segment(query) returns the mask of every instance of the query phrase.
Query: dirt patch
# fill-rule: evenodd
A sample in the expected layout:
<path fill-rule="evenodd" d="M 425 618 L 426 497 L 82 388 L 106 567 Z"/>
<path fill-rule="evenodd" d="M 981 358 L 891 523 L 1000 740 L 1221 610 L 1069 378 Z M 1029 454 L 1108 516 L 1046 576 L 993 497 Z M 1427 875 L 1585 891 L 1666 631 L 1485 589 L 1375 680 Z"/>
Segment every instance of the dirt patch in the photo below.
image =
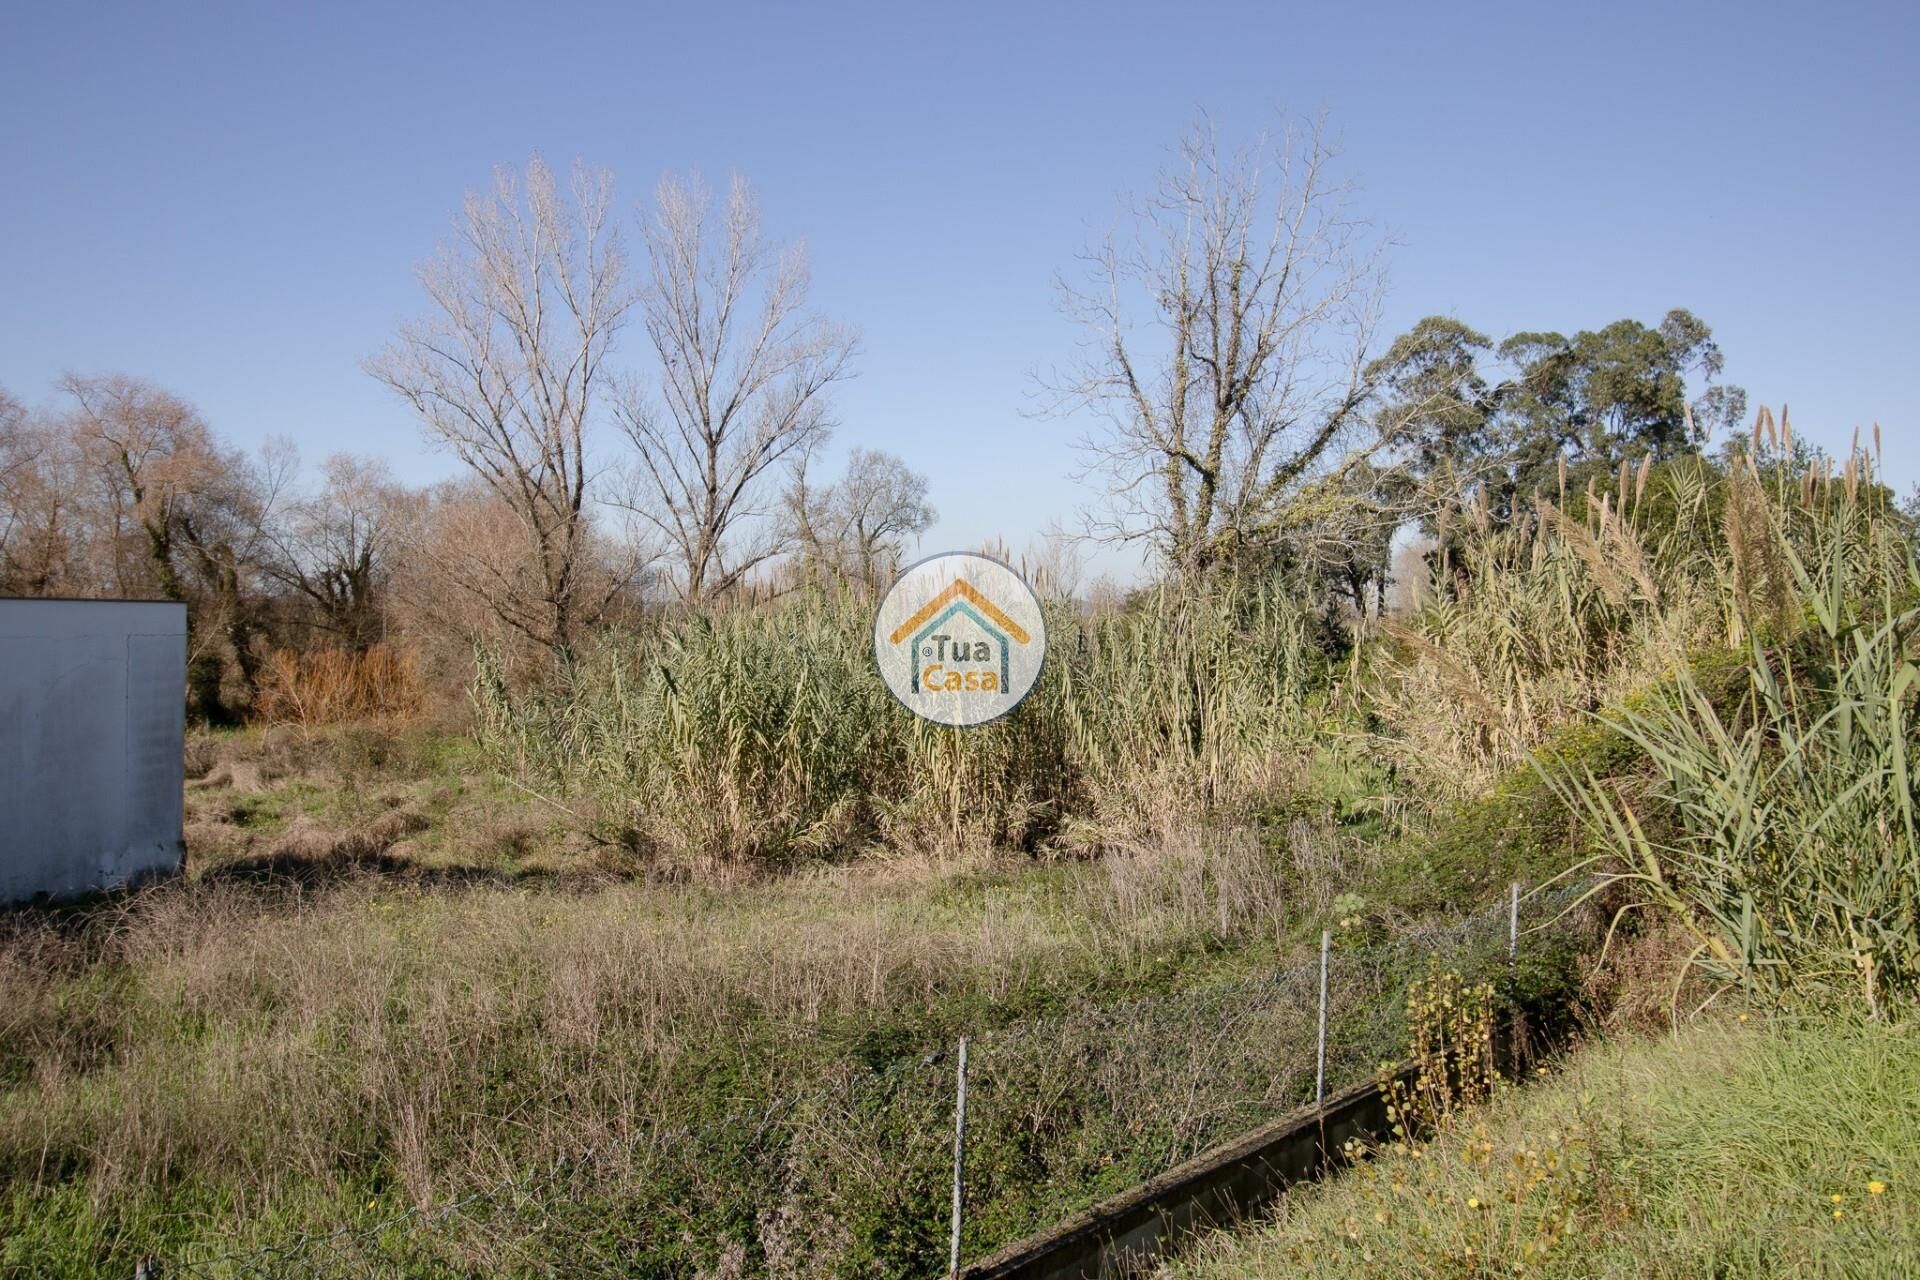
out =
<path fill-rule="evenodd" d="M 431 824 L 425 816 L 409 809 L 392 810 L 344 831 L 330 828 L 305 815 L 297 817 L 266 852 L 267 858 L 276 861 L 302 861 L 316 863 L 355 862 L 384 854 L 405 837 L 424 830 Z"/>
<path fill-rule="evenodd" d="M 213 765 L 204 776 L 190 780 L 185 784 L 188 791 L 197 791 L 230 788 L 237 794 L 257 794 L 266 791 L 269 778 L 264 768 L 259 762 L 228 760 Z"/>

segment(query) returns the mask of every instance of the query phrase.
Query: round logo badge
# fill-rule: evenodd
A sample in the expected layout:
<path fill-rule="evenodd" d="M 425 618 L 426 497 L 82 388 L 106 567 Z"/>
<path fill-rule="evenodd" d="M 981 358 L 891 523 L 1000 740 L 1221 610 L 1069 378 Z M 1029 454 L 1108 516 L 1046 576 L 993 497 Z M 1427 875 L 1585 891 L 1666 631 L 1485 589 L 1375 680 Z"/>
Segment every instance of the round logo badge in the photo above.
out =
<path fill-rule="evenodd" d="M 896 698 L 910 710 L 938 724 L 961 727 L 980 725 L 1008 713 L 1028 694 L 1042 671 L 1046 646 L 1045 622 L 1038 597 L 1019 573 L 997 560 L 971 553 L 948 553 L 926 559 L 904 570 L 881 601 L 874 621 L 873 648 L 881 676 Z"/>

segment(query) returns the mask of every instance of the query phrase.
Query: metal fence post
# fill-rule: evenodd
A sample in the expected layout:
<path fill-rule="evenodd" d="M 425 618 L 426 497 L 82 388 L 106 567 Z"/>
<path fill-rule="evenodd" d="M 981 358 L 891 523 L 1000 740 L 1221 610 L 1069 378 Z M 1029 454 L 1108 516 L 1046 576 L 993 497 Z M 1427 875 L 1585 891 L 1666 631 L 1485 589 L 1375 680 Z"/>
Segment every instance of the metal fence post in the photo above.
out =
<path fill-rule="evenodd" d="M 1325 1089 L 1327 1029 L 1328 1019 L 1328 979 L 1331 932 L 1323 929 L 1321 947 L 1320 968 L 1317 1059 L 1315 1100 L 1317 1106 L 1324 1101 Z"/>
<path fill-rule="evenodd" d="M 1521 1010 L 1517 1001 L 1517 991 L 1510 998 L 1507 1012 L 1508 1028 L 1508 1048 L 1510 1069 L 1517 1080 L 1522 1071 L 1523 1030 Z M 1509 926 L 1509 983 L 1513 982 L 1517 973 L 1518 924 L 1521 883 L 1515 879 L 1510 887 Z"/>
<path fill-rule="evenodd" d="M 968 1047 L 968 1038 L 962 1035 L 958 1048 L 955 1136 L 954 1149 L 949 1275 L 957 1278 L 960 1270 L 963 1211 L 963 1193 Z"/>

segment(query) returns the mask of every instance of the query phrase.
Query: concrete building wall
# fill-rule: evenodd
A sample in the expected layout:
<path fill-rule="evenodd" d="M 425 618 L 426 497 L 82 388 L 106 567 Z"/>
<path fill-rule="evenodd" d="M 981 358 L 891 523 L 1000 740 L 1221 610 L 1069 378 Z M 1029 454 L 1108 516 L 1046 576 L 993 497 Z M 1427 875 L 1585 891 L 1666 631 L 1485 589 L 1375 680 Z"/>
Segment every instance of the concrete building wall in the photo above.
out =
<path fill-rule="evenodd" d="M 185 605 L 173 602 L 0 599 L 0 903 L 73 895 L 180 870 L 185 859 L 182 837 L 186 623 Z"/>

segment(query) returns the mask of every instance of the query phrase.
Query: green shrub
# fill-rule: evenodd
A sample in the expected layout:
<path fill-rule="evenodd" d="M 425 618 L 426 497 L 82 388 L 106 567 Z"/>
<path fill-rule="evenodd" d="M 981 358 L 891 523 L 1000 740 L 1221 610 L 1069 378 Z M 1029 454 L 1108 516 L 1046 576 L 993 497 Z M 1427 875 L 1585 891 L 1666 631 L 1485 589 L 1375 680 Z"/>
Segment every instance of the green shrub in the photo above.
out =
<path fill-rule="evenodd" d="M 1602 848 L 1607 881 L 1627 885 L 1682 924 L 1696 943 L 1691 961 L 1714 979 L 1776 998 L 1809 987 L 1854 989 L 1870 1008 L 1920 985 L 1920 847 L 1915 820 L 1914 714 L 1920 679 L 1913 648 L 1920 631 L 1920 574 L 1897 531 L 1841 499 L 1817 525 L 1774 517 L 1772 551 L 1790 571 L 1799 628 L 1765 644 L 1766 628 L 1753 625 L 1745 693 L 1730 713 L 1707 683 L 1689 669 L 1657 696 L 1608 715 L 1608 722 L 1648 763 L 1657 781 L 1651 796 L 1639 801 L 1591 767 L 1545 762 L 1541 774 Z M 1646 821 L 1654 805 L 1669 817 L 1663 826 Z M 1899 590 L 1887 566 L 1905 567 Z"/>

